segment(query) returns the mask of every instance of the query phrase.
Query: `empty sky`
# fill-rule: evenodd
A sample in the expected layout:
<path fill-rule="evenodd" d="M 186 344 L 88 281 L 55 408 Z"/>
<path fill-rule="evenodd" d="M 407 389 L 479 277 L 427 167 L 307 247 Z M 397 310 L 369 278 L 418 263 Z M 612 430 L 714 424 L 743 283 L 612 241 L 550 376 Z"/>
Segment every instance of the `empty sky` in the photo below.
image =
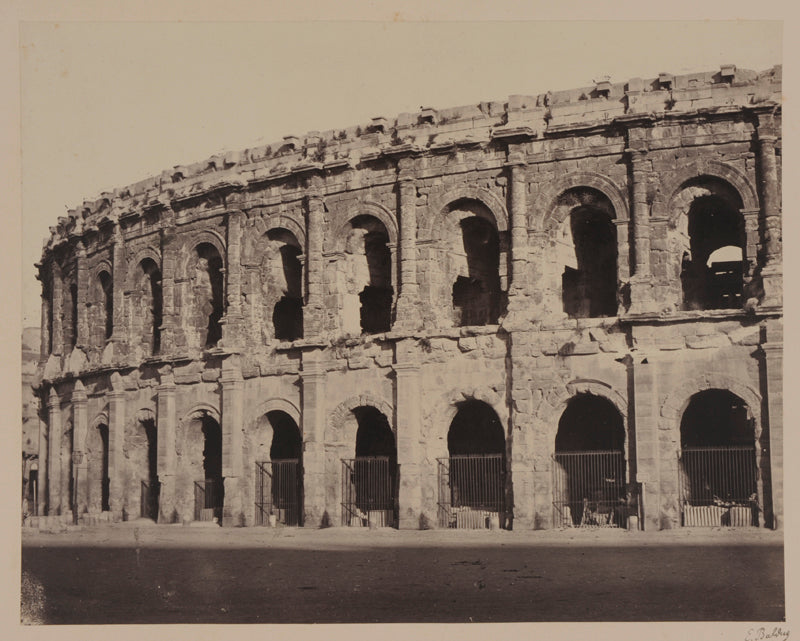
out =
<path fill-rule="evenodd" d="M 677 73 L 717 69 L 722 62 L 762 71 L 783 60 L 780 22 L 519 22 L 448 23 L 302 22 L 270 23 L 22 23 L 20 31 L 22 154 L 22 306 L 24 326 L 39 325 L 40 288 L 32 269 L 51 224 L 83 201 L 181 164 L 199 161 L 219 151 L 275 142 L 285 135 L 340 128 L 426 106 L 443 108 L 489 100 L 505 100 L 509 94 L 533 94 L 588 85 L 599 75 L 610 74 L 615 82 L 665 71 Z"/>

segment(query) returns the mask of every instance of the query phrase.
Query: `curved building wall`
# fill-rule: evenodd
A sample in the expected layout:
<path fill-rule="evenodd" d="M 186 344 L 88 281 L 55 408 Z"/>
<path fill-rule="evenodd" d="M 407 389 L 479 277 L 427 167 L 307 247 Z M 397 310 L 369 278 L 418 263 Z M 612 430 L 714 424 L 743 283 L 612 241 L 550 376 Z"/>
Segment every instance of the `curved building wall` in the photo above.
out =
<path fill-rule="evenodd" d="M 681 526 L 681 418 L 693 395 L 708 389 L 727 389 L 745 404 L 751 420 L 758 468 L 758 524 L 779 526 L 782 512 L 782 296 L 780 221 L 780 66 L 761 73 L 727 67 L 718 72 L 642 79 L 438 111 L 427 109 L 342 130 L 287 137 L 275 144 L 214 157 L 108 193 L 57 220 L 38 267 L 43 290 L 41 356 L 37 389 L 41 408 L 39 516 L 119 520 L 147 513 L 165 523 L 211 517 L 197 512 L 197 491 L 218 497 L 224 525 L 256 525 L 263 506 L 256 463 L 269 457 L 272 419 L 296 426 L 302 439 L 302 521 L 307 527 L 347 522 L 344 462 L 354 458 L 364 416 L 383 416 L 391 429 L 398 465 L 395 525 L 405 528 L 442 526 L 441 466 L 448 455 L 448 429 L 463 402 L 477 400 L 493 410 L 504 431 L 503 527 L 556 528 L 555 441 L 562 414 L 576 394 L 603 397 L 617 409 L 624 426 L 625 481 L 641 486 L 643 525 L 649 529 Z"/>

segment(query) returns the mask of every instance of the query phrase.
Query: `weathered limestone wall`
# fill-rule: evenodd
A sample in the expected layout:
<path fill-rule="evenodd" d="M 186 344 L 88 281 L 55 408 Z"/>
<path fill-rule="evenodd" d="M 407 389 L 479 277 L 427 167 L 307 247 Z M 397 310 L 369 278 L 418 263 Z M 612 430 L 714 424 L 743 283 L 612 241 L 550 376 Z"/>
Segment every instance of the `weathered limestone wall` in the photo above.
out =
<path fill-rule="evenodd" d="M 447 432 L 461 402 L 475 400 L 490 406 L 503 428 L 508 466 L 507 499 L 514 528 L 553 528 L 553 456 L 559 420 L 571 398 L 584 393 L 607 399 L 623 419 L 628 480 L 643 483 L 646 530 L 679 526 L 677 457 L 682 413 L 692 395 L 707 389 L 727 389 L 746 403 L 752 415 L 762 474 L 758 492 L 766 525 L 782 522 L 782 324 L 780 210 L 780 67 L 759 74 L 727 67 L 714 73 L 629 81 L 438 111 L 431 108 L 338 131 L 320 132 L 206 160 L 109 193 L 59 219 L 45 247 L 39 271 L 43 286 L 41 358 L 37 386 L 43 409 L 39 444 L 47 492 L 40 492 L 40 512 L 65 517 L 76 505 L 80 515 L 108 511 L 112 518 L 138 517 L 142 482 L 150 480 L 147 425 L 155 436 L 160 522 L 193 520 L 193 484 L 204 479 L 202 421 L 214 420 L 222 432 L 223 524 L 248 526 L 255 522 L 255 462 L 268 459 L 274 431 L 266 415 L 277 410 L 290 417 L 302 438 L 305 525 L 341 524 L 341 459 L 355 456 L 358 408 L 372 407 L 385 417 L 394 435 L 400 469 L 400 528 L 437 526 L 438 458 L 448 456 Z M 708 270 L 705 238 L 719 236 L 741 253 L 741 290 L 720 306 L 692 282 Z M 694 229 L 708 212 L 736 223 L 699 233 Z M 102 508 L 104 474 L 110 486 L 108 510 Z"/>

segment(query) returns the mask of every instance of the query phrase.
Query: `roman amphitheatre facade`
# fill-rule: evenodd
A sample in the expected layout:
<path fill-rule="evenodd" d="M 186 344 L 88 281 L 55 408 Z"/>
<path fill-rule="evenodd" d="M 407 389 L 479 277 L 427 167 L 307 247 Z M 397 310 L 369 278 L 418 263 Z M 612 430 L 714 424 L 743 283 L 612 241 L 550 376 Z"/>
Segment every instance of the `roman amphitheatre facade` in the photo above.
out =
<path fill-rule="evenodd" d="M 711 72 L 612 82 L 602 78 L 589 87 L 372 120 L 347 129 L 288 136 L 274 144 L 213 157 L 88 200 L 52 227 L 38 267 L 42 288 L 41 357 L 34 387 L 39 401 L 39 456 L 32 525 L 148 519 L 163 523 L 207 521 L 227 526 L 269 525 L 428 528 L 500 528 L 637 527 L 647 530 L 698 526 L 781 527 L 783 506 L 782 436 L 781 67 L 757 73 L 730 65 Z"/>

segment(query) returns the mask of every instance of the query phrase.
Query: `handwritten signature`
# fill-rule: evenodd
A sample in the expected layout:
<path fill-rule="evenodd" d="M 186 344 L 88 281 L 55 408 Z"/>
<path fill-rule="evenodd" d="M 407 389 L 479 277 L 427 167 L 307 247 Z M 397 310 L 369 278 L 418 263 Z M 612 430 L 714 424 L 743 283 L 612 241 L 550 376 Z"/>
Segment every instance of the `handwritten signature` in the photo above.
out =
<path fill-rule="evenodd" d="M 745 637 L 745 641 L 756 641 L 777 640 L 784 641 L 789 638 L 790 632 L 788 628 L 784 629 L 780 627 L 774 627 L 770 629 L 763 627 L 749 629 Z"/>

